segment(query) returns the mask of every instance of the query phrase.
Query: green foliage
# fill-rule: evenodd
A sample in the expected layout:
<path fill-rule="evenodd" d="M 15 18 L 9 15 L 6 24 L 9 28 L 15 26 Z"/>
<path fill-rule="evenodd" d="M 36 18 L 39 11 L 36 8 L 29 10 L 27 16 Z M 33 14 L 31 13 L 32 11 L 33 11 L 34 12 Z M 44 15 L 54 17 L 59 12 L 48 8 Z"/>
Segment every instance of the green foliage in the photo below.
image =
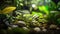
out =
<path fill-rule="evenodd" d="M 15 7 L 11 7 L 9 6 L 9 7 L 7 7 L 5 9 L 2 10 L 0 10 L 0 18 L 1 19 L 0 22 L 4 23 L 3 22 L 6 23 L 6 22 L 8 23 L 12 23 L 12 26 L 14 23 L 18 23 L 18 21 L 22 21 L 26 23 L 26 27 L 30 28 L 34 26 L 34 27 L 40 27 L 40 23 L 54 23 L 54 24 L 58 24 L 59 25 L 60 24 L 60 17 L 58 17 L 57 15 L 60 15 L 60 12 L 57 11 L 55 12 L 55 11 L 54 12 L 52 10 L 56 10 L 57 7 L 59 7 L 59 6 L 56 6 L 56 4 L 54 2 L 50 2 L 51 4 L 48 5 L 43 5 L 44 1 L 43 0 L 41 1 L 41 0 L 37 0 L 36 2 L 35 0 L 14 0 L 14 5 Z M 26 29 L 24 29 L 21 27 L 12 28 L 12 30 L 8 30 L 9 33 L 11 31 L 11 33 L 8 34 L 12 34 L 13 33 L 13 34 L 28 34 L 29 30 Z M 32 4 L 36 4 L 36 7 L 32 8 L 32 6 L 31 6 Z M 28 8 L 27 10 L 24 10 L 24 8 L 27 8 L 23 6 L 27 6 Z M 39 5 L 37 6 L 37 4 L 39 4 L 40 2 L 42 2 L 42 5 Z M 13 12 L 15 16 L 13 16 L 11 12 Z M 17 10 L 16 11 L 12 11 L 15 10 L 17 6 Z M 30 14 L 30 12 L 32 13 Z M 39 9 L 37 10 L 37 9 Z M 38 10 L 40 10 L 38 11 Z M 2 6 L 2 5 L 1 5 Z M 29 5 L 29 6 L 28 6 Z M 30 8 L 30 9 L 29 8 Z M 29 9 L 29 10 L 28 10 Z M 33 9 L 34 9 L 34 10 Z M 32 10 L 33 10 L 33 11 Z M 51 12 L 52 11 L 52 12 Z M 15 12 L 15 13 L 14 12 Z M 7 21 L 8 21 L 8 22 Z M 20 25 L 20 24 L 19 24 Z M 5 31 L 4 31 L 5 32 Z"/>
<path fill-rule="evenodd" d="M 60 24 L 60 18 L 58 18 L 57 21 L 58 23 L 56 24 Z"/>
<path fill-rule="evenodd" d="M 52 10 L 56 10 L 57 7 L 55 3 L 51 1 L 50 4 L 51 5 L 48 5 L 49 7 L 50 12 Z"/>
<path fill-rule="evenodd" d="M 24 28 L 20 28 L 16 27 L 18 28 L 13 28 L 12 30 L 15 34 L 19 33 L 20 34 L 28 34 L 29 31 L 27 30 L 22 29 Z"/>

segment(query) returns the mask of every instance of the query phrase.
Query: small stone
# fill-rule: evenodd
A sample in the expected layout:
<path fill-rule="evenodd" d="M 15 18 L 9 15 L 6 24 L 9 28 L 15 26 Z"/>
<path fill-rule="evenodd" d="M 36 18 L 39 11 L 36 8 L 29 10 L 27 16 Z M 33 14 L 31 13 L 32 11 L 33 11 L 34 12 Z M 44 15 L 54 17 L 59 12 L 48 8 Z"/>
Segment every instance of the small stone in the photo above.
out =
<path fill-rule="evenodd" d="M 55 29 L 59 30 L 60 28 L 58 27 Z"/>
<path fill-rule="evenodd" d="M 15 27 L 19 27 L 16 25 L 12 25 L 13 29 Z"/>
<path fill-rule="evenodd" d="M 38 32 L 41 31 L 39 27 L 35 27 L 34 30 Z"/>
<path fill-rule="evenodd" d="M 25 22 L 23 21 L 18 21 L 18 23 L 25 24 Z"/>
<path fill-rule="evenodd" d="M 26 26 L 26 23 L 23 21 L 19 21 L 18 20 L 17 25 L 21 27 Z"/>
<path fill-rule="evenodd" d="M 57 28 L 57 25 L 55 25 L 51 24 L 50 27 L 51 28 Z"/>
<path fill-rule="evenodd" d="M 26 27 L 23 27 L 24 30 L 30 30 Z"/>
<path fill-rule="evenodd" d="M 45 32 L 48 30 L 46 29 L 41 30 Z"/>

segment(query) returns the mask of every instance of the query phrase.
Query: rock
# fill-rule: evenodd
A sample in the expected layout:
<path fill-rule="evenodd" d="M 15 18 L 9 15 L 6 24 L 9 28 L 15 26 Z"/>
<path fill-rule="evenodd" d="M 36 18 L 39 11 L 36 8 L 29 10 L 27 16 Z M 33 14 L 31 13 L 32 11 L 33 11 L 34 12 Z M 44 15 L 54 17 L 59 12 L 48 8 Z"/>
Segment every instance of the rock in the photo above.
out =
<path fill-rule="evenodd" d="M 48 30 L 46 29 L 41 30 L 45 32 Z"/>
<path fill-rule="evenodd" d="M 23 27 L 24 31 L 25 30 L 29 29 L 27 27 Z"/>
<path fill-rule="evenodd" d="M 23 21 L 18 21 L 17 24 L 18 26 L 22 27 L 26 26 L 26 23 Z"/>
<path fill-rule="evenodd" d="M 57 27 L 57 25 L 51 24 L 49 28 L 52 29 L 56 29 Z"/>
<path fill-rule="evenodd" d="M 36 27 L 33 29 L 37 32 L 41 31 L 42 30 L 38 27 Z"/>
<path fill-rule="evenodd" d="M 14 12 L 17 12 L 25 14 L 29 14 L 31 13 L 27 10 L 18 10 Z"/>
<path fill-rule="evenodd" d="M 44 32 L 48 31 L 47 30 L 43 25 L 42 30 Z"/>
<path fill-rule="evenodd" d="M 13 29 L 15 27 L 19 27 L 16 25 L 12 25 Z"/>
<path fill-rule="evenodd" d="M 31 26 L 39 27 L 40 25 L 40 23 L 38 21 L 34 20 L 33 20 L 31 24 L 33 25 Z"/>
<path fill-rule="evenodd" d="M 47 28 L 45 27 L 49 26 L 45 23 L 44 25 L 43 23 L 43 27 Z"/>
<path fill-rule="evenodd" d="M 58 27 L 55 29 L 59 30 L 60 28 Z"/>

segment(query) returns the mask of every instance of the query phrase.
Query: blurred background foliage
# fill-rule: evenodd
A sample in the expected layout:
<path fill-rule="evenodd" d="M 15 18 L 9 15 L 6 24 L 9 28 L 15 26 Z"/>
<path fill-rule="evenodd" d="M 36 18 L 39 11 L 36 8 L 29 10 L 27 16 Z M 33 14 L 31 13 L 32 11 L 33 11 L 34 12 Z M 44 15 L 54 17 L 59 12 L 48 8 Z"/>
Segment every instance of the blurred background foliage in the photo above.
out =
<path fill-rule="evenodd" d="M 33 29 L 34 27 L 40 27 L 40 26 L 43 26 L 41 24 L 45 24 L 44 28 L 46 26 L 46 24 L 55 24 L 59 26 L 60 25 L 60 1 L 58 0 L 55 1 L 54 0 L 0 0 L 0 24 L 1 26 L 0 26 L 0 29 L 7 29 L 8 32 L 10 32 L 8 30 L 10 30 L 12 32 L 11 30 L 13 30 L 13 32 L 16 32 L 13 34 L 20 33 L 20 34 L 28 34 L 29 31 L 30 31 L 30 29 Z M 25 29 L 25 28 L 27 28 Z M 26 29 L 28 29 L 26 30 Z M 7 28 L 8 28 L 8 29 Z M 4 31 L 3 32 L 4 32 Z"/>

